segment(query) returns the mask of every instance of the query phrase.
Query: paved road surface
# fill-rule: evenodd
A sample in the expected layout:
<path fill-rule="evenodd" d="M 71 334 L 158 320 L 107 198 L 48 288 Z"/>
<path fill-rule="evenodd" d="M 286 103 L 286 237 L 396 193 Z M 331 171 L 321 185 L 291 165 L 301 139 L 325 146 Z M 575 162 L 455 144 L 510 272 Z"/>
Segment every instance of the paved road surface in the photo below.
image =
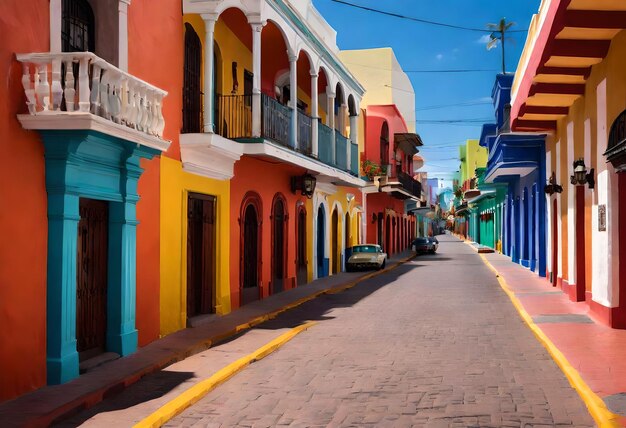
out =
<path fill-rule="evenodd" d="M 300 335 L 270 356 L 250 366 L 170 422 L 166 426 L 391 426 L 460 427 L 594 426 L 593 422 L 581 400 L 553 361 L 521 320 L 489 270 L 472 249 L 455 238 L 442 236 L 438 255 L 422 256 L 388 273 L 369 280 L 346 292 L 320 298 L 284 315 L 261 328 L 280 329 L 296 325 L 306 320 L 322 320 L 319 324 Z"/>

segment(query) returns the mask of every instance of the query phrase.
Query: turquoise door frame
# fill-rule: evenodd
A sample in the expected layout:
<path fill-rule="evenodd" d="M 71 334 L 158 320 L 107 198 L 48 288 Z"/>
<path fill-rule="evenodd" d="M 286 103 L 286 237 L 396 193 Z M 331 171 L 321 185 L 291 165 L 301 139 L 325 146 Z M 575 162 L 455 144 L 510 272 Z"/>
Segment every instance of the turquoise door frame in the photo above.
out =
<path fill-rule="evenodd" d="M 140 166 L 141 158 L 152 159 L 159 151 L 95 131 L 84 130 L 56 131 L 40 131 L 45 146 L 46 186 L 48 197 L 48 256 L 47 279 L 47 376 L 48 384 L 60 384 L 77 377 L 79 373 L 79 362 L 76 347 L 76 288 L 78 223 L 80 219 L 79 210 L 79 198 L 84 197 L 109 201 L 108 272 L 107 297 L 107 330 L 106 349 L 124 356 L 134 352 L 137 347 L 137 332 L 135 326 L 136 260 L 136 204 L 139 199 L 136 187 L 143 170 Z"/>

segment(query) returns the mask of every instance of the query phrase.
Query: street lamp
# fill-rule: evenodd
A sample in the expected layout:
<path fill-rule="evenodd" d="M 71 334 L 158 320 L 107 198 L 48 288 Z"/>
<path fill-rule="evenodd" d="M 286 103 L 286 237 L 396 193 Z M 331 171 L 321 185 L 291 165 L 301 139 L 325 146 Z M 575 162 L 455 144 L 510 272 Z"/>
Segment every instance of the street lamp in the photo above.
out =
<path fill-rule="evenodd" d="M 591 168 L 589 174 L 587 171 L 584 160 L 582 157 L 573 162 L 574 175 L 571 176 L 570 179 L 571 184 L 578 186 L 587 183 L 590 189 L 594 189 L 595 183 L 594 174 L 594 170 L 595 169 Z"/>
<path fill-rule="evenodd" d="M 294 194 L 297 190 L 301 190 L 301 194 L 308 198 L 312 198 L 316 185 L 316 178 L 310 174 L 306 173 L 304 175 L 291 177 L 291 189 Z"/>
<path fill-rule="evenodd" d="M 544 192 L 547 194 L 551 195 L 555 193 L 562 193 L 563 189 L 561 185 L 557 184 L 556 179 L 556 175 L 554 171 L 553 171 L 548 183 L 544 188 Z"/>

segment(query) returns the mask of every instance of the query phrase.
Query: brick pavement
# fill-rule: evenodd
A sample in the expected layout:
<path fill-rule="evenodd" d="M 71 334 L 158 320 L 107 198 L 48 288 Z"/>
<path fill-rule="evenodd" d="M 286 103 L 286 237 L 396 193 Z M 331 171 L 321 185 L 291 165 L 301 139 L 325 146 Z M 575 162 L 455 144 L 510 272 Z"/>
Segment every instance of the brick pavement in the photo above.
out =
<path fill-rule="evenodd" d="M 136 382 L 154 373 L 167 379 L 161 381 L 174 385 L 188 381 L 183 377 L 176 378 L 160 372 L 164 367 L 210 348 L 217 342 L 233 336 L 240 327 L 268 316 L 304 299 L 313 298 L 318 294 L 340 289 L 368 273 L 356 272 L 354 273 L 342 273 L 314 281 L 306 285 L 289 290 L 249 304 L 227 315 L 215 318 L 209 322 L 195 327 L 182 330 L 155 341 L 140 349 L 135 353 L 103 365 L 66 384 L 44 387 L 15 399 L 0 404 L 0 427 L 47 426 L 56 421 L 61 421 L 82 410 L 88 408 L 119 393 Z M 388 260 L 387 266 L 392 267 L 410 255 L 410 251 L 395 255 Z M 148 396 L 154 398 L 154 393 Z"/>
<path fill-rule="evenodd" d="M 595 425 L 583 403 L 554 362 L 522 321 L 490 271 L 473 250 L 453 237 L 440 237 L 439 255 L 421 257 L 343 293 L 323 296 L 262 325 L 264 329 L 286 328 L 308 319 L 322 320 L 318 325 L 300 335 L 277 352 L 249 367 L 167 424 L 171 426 L 354 426 L 494 427 L 589 426 Z"/>

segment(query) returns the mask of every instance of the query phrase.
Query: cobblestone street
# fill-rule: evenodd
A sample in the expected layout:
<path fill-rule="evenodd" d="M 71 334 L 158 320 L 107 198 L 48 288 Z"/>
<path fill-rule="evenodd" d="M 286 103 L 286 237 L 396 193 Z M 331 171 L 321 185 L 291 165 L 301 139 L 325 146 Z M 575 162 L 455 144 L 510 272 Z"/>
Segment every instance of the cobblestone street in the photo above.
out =
<path fill-rule="evenodd" d="M 383 275 L 370 279 L 347 292 L 321 297 L 259 327 L 265 329 L 279 329 L 296 325 L 306 320 L 322 320 L 319 324 L 303 333 L 272 355 L 250 366 L 170 422 L 166 426 L 399 426 L 458 427 L 477 426 L 511 427 L 540 426 L 594 426 L 583 403 L 554 362 L 524 324 L 489 270 L 472 249 L 455 238 L 443 235 L 438 254 L 419 257 Z"/>

